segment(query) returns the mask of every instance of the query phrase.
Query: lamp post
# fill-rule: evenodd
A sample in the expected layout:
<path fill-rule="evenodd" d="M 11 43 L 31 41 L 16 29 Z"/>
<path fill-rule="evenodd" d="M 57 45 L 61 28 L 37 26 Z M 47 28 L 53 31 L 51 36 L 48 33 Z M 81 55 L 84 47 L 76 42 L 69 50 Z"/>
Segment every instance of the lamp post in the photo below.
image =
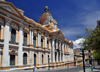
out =
<path fill-rule="evenodd" d="M 83 72 L 85 72 L 85 68 L 84 57 L 84 48 L 79 49 L 82 51 L 83 63 Z"/>
<path fill-rule="evenodd" d="M 49 58 L 48 61 L 49 59 L 48 63 L 49 67 L 48 65 L 48 70 L 50 70 L 50 56 Z"/>
<path fill-rule="evenodd" d="M 91 62 L 91 71 L 93 71 L 92 61 L 93 59 L 91 56 L 91 50 L 89 48 L 89 59 Z"/>
<path fill-rule="evenodd" d="M 92 56 L 91 59 L 91 71 L 93 71 L 92 60 Z"/>

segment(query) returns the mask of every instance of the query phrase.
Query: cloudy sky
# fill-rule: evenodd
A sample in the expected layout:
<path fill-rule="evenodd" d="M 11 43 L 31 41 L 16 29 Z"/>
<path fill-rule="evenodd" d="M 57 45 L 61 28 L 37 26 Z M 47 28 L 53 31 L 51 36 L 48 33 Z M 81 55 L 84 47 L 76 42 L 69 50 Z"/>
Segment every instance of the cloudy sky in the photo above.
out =
<path fill-rule="evenodd" d="M 76 44 L 82 40 L 83 39 L 78 39 L 74 37 L 77 35 L 85 36 L 85 29 L 87 28 L 91 28 L 92 26 L 92 28 L 96 27 L 97 23 L 97 20 L 100 20 L 100 0 L 7 0 L 5 1 L 11 2 L 18 8 L 23 10 L 25 11 L 24 15 L 25 15 L 30 18 L 31 18 L 35 21 L 38 22 L 41 15 L 42 15 L 42 11 L 43 12 L 46 5 L 48 6 L 51 13 L 54 19 L 56 19 L 57 23 L 58 23 L 58 27 L 63 33 L 66 39 L 71 40 L 74 42 L 75 46 L 74 46 L 75 48 L 80 47 Z"/>

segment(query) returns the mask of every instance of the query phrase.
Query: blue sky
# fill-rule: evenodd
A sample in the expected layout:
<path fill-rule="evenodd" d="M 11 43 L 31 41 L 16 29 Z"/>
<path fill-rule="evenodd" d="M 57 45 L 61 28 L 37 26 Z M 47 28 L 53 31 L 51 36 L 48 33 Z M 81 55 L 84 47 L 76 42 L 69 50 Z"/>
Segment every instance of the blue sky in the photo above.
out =
<path fill-rule="evenodd" d="M 58 28 L 62 31 L 66 39 L 71 40 L 74 42 L 78 39 L 74 37 L 77 35 L 80 35 L 85 36 L 85 29 L 87 28 L 91 28 L 92 26 L 92 28 L 96 27 L 97 23 L 97 20 L 100 20 L 100 0 L 47 0 L 47 4 L 46 4 L 46 0 L 7 0 L 5 1 L 11 2 L 18 8 L 23 10 L 25 11 L 24 15 L 28 17 L 33 19 L 34 21 L 38 22 L 40 17 L 41 17 L 42 13 L 43 12 L 46 5 L 50 8 L 49 9 L 54 19 L 56 19 Z"/>

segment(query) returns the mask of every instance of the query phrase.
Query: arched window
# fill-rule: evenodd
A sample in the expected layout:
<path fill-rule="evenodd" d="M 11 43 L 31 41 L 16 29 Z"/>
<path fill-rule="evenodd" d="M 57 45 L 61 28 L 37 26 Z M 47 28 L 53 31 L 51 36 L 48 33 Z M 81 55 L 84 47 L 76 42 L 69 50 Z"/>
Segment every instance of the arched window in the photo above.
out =
<path fill-rule="evenodd" d="M 42 65 L 43 63 L 43 53 L 42 55 Z"/>
<path fill-rule="evenodd" d="M 55 63 L 57 59 L 56 60 L 57 56 L 57 52 L 55 52 Z"/>
<path fill-rule="evenodd" d="M 10 55 L 10 65 L 15 65 L 15 55 Z"/>
<path fill-rule="evenodd" d="M 49 42 L 47 40 L 47 47 L 48 49 Z"/>
<path fill-rule="evenodd" d="M 24 33 L 24 42 L 22 43 L 27 44 L 27 35 L 28 34 Z"/>
<path fill-rule="evenodd" d="M 61 61 L 63 61 L 63 53 L 61 53 Z"/>
<path fill-rule="evenodd" d="M 60 61 L 60 52 L 58 52 L 58 61 Z"/>
<path fill-rule="evenodd" d="M 49 54 L 48 56 L 48 64 L 49 62 Z"/>
<path fill-rule="evenodd" d="M 0 26 L 0 40 L 1 38 L 1 24 Z"/>
<path fill-rule="evenodd" d="M 43 47 L 43 39 L 41 39 L 41 47 Z"/>
<path fill-rule="evenodd" d="M 14 42 L 15 42 L 15 37 L 16 31 L 17 30 L 13 29 L 11 31 L 11 41 Z"/>
<path fill-rule="evenodd" d="M 25 52 L 23 55 L 23 64 L 27 64 L 27 54 Z"/>
<path fill-rule="evenodd" d="M 34 66 L 36 66 L 36 54 L 34 54 Z"/>
<path fill-rule="evenodd" d="M 36 46 L 36 37 L 34 35 L 33 41 L 33 45 Z"/>

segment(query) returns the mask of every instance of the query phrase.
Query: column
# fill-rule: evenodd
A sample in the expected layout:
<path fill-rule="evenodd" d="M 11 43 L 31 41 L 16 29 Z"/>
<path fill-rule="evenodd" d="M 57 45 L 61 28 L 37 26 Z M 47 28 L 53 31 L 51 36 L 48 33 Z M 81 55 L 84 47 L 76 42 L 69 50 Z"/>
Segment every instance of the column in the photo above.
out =
<path fill-rule="evenodd" d="M 31 28 L 30 30 L 30 46 L 31 44 Z"/>
<path fill-rule="evenodd" d="M 29 51 L 29 62 L 30 66 L 32 63 L 32 59 L 31 56 L 32 58 L 31 53 L 33 52 Z"/>
<path fill-rule="evenodd" d="M 64 61 L 68 60 L 67 59 L 65 54 L 65 56 Z M 66 48 L 66 43 L 65 46 L 65 53 L 67 49 Z"/>
<path fill-rule="evenodd" d="M 51 47 L 52 51 L 52 62 L 55 62 L 55 53 L 54 49 L 55 51 L 54 44 L 54 39 L 52 39 L 52 49 Z"/>
<path fill-rule="evenodd" d="M 61 45 L 60 47 L 60 63 L 61 61 Z M 60 40 L 60 44 L 63 44 L 61 42 Z"/>
<path fill-rule="evenodd" d="M 3 39 L 3 23 L 1 26 L 1 39 Z"/>
<path fill-rule="evenodd" d="M 10 27 L 9 26 L 11 22 L 10 20 L 6 19 L 5 20 L 5 26 L 4 37 L 4 41 L 3 54 L 3 61 L 2 59 L 3 63 L 2 61 L 2 66 L 9 66 L 9 61 L 10 63 L 9 59 L 10 61 L 9 56 L 9 33 Z"/>
<path fill-rule="evenodd" d="M 31 38 L 32 37 L 31 41 L 31 45 L 33 45 L 33 29 L 31 34 L 32 34 Z"/>
<path fill-rule="evenodd" d="M 49 40 L 49 49 L 51 50 L 51 40 Z M 50 51 L 49 59 L 50 57 L 50 63 L 51 61 L 51 55 L 52 53 Z"/>
<path fill-rule="evenodd" d="M 36 63 L 40 65 L 41 63 L 41 52 L 38 52 L 37 61 L 39 63 Z"/>
<path fill-rule="evenodd" d="M 45 36 L 45 48 L 47 48 L 47 36 Z"/>
<path fill-rule="evenodd" d="M 63 55 L 62 59 L 63 58 L 62 60 L 64 61 L 64 41 L 62 44 Z"/>
<path fill-rule="evenodd" d="M 58 47 L 58 40 L 56 40 L 56 50 Z M 57 52 L 56 60 L 58 63 L 58 50 Z"/>
<path fill-rule="evenodd" d="M 32 59 L 31 57 L 32 61 L 33 66 L 34 64 L 34 50 L 32 53 Z"/>
<path fill-rule="evenodd" d="M 11 32 L 12 28 L 10 28 L 9 33 L 9 41 L 11 41 Z"/>
<path fill-rule="evenodd" d="M 41 35 L 38 31 L 38 46 L 42 47 L 41 46 Z"/>
<path fill-rule="evenodd" d="M 23 26 L 20 25 L 19 28 L 19 42 L 18 55 L 18 64 L 19 66 L 23 65 L 23 50 L 22 46 L 23 42 Z"/>

